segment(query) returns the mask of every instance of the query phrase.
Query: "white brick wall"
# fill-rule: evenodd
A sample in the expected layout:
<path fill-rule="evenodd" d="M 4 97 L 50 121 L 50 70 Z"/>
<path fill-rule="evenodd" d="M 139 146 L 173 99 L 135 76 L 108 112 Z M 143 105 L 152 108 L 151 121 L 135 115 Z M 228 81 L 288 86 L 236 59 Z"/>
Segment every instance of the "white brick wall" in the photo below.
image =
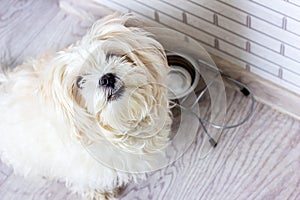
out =
<path fill-rule="evenodd" d="M 261 19 L 268 21 L 268 22 L 273 24 L 273 25 L 281 27 L 282 25 L 282 15 L 279 14 L 269 9 L 253 3 L 251 1 L 245 0 L 247 1 L 235 0 L 221 0 L 222 2 L 235 8 L 235 9 L 239 9 L 243 12 Z"/>
<path fill-rule="evenodd" d="M 241 48 L 246 48 L 246 39 L 240 37 L 235 34 L 220 27 L 201 19 L 193 15 L 187 13 L 187 24 L 196 28 L 203 30 L 216 38 L 227 41 Z"/>
<path fill-rule="evenodd" d="M 282 86 L 293 92 L 300 94 L 300 0 L 196 0 L 94 0 L 116 10 L 123 12 L 131 12 L 137 15 L 142 20 L 153 25 L 169 27 L 184 33 L 196 39 L 210 52 L 234 63 L 264 78 Z"/>
<path fill-rule="evenodd" d="M 300 35 L 300 21 L 297 21 L 290 18 L 287 18 L 286 30 L 296 34 L 299 35 Z M 300 1 L 299 2 L 300 4 Z"/>
<path fill-rule="evenodd" d="M 212 0 L 193 0 L 191 1 L 195 4 L 192 6 L 198 5 L 210 10 L 211 11 L 218 14 L 229 18 L 240 23 L 245 24 L 247 23 L 247 14 L 240 11 L 236 9 L 230 7 L 218 1 Z M 176 0 L 175 1 L 172 2 L 176 2 Z"/>
<path fill-rule="evenodd" d="M 184 0 L 175 0 L 177 1 L 171 0 L 165 0 L 164 2 L 168 3 L 170 5 L 178 8 L 182 11 L 183 10 L 187 13 L 193 14 L 194 15 L 205 20 L 209 21 L 209 22 L 213 23 L 214 17 L 214 12 L 211 11 L 203 7 L 199 6 L 196 5 L 191 2 Z"/>
<path fill-rule="evenodd" d="M 300 62 L 300 50 L 289 46 L 285 46 L 284 55 L 289 58 L 298 62 Z"/>
<path fill-rule="evenodd" d="M 179 9 L 164 2 L 156 0 L 136 0 L 139 2 L 148 6 L 153 9 L 159 10 L 164 13 L 179 20 L 182 20 L 182 11 Z"/>
<path fill-rule="evenodd" d="M 290 17 L 295 19 L 300 20 L 300 8 L 297 6 L 291 4 L 287 1 L 281 0 L 252 0 L 253 2 L 257 2 L 257 4 L 264 6 L 279 13 Z"/>
<path fill-rule="evenodd" d="M 300 6 L 300 1 L 298 0 L 289 0 L 290 3 Z"/>

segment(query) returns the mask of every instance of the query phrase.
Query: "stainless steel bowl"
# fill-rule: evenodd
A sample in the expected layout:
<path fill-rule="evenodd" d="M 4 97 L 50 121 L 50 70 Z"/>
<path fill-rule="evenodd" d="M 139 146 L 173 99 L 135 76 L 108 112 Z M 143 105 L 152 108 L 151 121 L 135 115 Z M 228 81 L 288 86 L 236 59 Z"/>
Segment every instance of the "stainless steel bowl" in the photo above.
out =
<path fill-rule="evenodd" d="M 196 69 L 196 64 L 194 60 L 190 59 L 186 56 L 181 54 L 179 54 L 172 52 L 167 52 L 166 54 L 167 56 L 168 64 L 171 68 L 171 69 L 168 75 L 168 82 L 167 84 L 169 88 L 169 98 L 172 99 L 179 99 L 184 97 L 190 93 L 194 91 L 195 87 L 196 88 L 200 78 L 200 74 L 199 73 Z"/>

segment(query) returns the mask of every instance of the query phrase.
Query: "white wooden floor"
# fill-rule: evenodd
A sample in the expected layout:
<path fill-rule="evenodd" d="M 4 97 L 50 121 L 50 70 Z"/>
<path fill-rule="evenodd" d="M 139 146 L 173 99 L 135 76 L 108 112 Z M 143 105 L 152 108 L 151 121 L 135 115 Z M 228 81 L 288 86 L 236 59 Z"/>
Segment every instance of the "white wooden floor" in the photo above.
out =
<path fill-rule="evenodd" d="M 226 131 L 217 147 L 207 159 L 199 159 L 199 142 L 195 141 L 182 158 L 166 168 L 150 174 L 147 180 L 137 185 L 132 184 L 127 187 L 120 198 L 125 200 L 142 199 L 165 200 L 163 199 L 181 200 L 185 199 L 192 200 L 201 199 L 205 200 L 260 199 L 280 200 L 287 199 L 300 200 L 300 122 L 295 120 L 260 103 L 256 103 L 254 113 L 250 120 L 243 126 L 235 129 Z M 58 7 L 57 1 L 36 0 L 0 0 L 0 59 L 1 64 L 13 67 L 22 62 L 29 57 L 34 57 L 48 49 L 59 49 L 79 38 L 90 24 L 83 22 L 78 18 L 63 11 Z M 68 192 L 62 183 L 50 182 L 46 180 L 29 181 L 14 175 L 11 169 L 0 162 L 0 200 L 75 200 L 81 198 Z M 249 106 L 249 101 L 245 102 L 242 96 L 232 90 L 228 90 L 228 123 L 238 122 L 245 113 L 243 109 Z M 105 12 L 99 10 L 98 17 Z"/>

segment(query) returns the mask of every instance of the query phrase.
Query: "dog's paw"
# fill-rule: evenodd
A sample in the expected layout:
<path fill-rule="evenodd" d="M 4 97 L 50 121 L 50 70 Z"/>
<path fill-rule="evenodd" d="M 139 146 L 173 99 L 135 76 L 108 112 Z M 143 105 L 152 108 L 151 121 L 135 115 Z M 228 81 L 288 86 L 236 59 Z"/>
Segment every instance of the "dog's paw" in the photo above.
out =
<path fill-rule="evenodd" d="M 103 193 L 97 193 L 92 200 L 116 200 L 116 199 L 113 193 L 109 192 L 105 192 Z"/>
<path fill-rule="evenodd" d="M 120 188 L 118 187 L 114 189 L 111 191 L 99 192 L 98 191 L 95 195 L 93 199 L 94 200 L 116 200 L 118 196 L 122 193 L 123 189 L 124 188 Z"/>

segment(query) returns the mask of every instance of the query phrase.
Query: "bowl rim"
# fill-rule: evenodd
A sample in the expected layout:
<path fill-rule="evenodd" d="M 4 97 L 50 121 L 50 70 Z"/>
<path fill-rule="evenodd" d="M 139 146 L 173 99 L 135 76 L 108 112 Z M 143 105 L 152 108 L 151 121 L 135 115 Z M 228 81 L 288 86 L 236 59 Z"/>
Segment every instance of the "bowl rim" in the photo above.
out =
<path fill-rule="evenodd" d="M 184 60 L 184 61 L 188 63 L 187 65 L 190 66 L 192 66 L 192 71 L 193 69 L 194 74 L 191 74 L 190 70 L 185 67 L 181 65 L 180 66 L 176 65 L 177 67 L 181 67 L 183 68 L 190 74 L 191 78 L 191 86 L 186 90 L 182 93 L 173 95 L 174 92 L 169 92 L 172 94 L 169 94 L 169 99 L 173 100 L 174 99 L 179 99 L 184 97 L 194 91 L 198 84 L 200 79 L 200 75 L 199 70 L 197 66 L 197 63 L 195 59 L 191 58 L 187 55 L 180 53 L 175 52 L 171 52 L 167 51 L 166 54 L 167 59 L 171 56 L 175 56 L 180 58 Z M 169 65 L 171 69 L 172 67 L 169 63 L 169 59 L 168 61 L 168 65 Z"/>

